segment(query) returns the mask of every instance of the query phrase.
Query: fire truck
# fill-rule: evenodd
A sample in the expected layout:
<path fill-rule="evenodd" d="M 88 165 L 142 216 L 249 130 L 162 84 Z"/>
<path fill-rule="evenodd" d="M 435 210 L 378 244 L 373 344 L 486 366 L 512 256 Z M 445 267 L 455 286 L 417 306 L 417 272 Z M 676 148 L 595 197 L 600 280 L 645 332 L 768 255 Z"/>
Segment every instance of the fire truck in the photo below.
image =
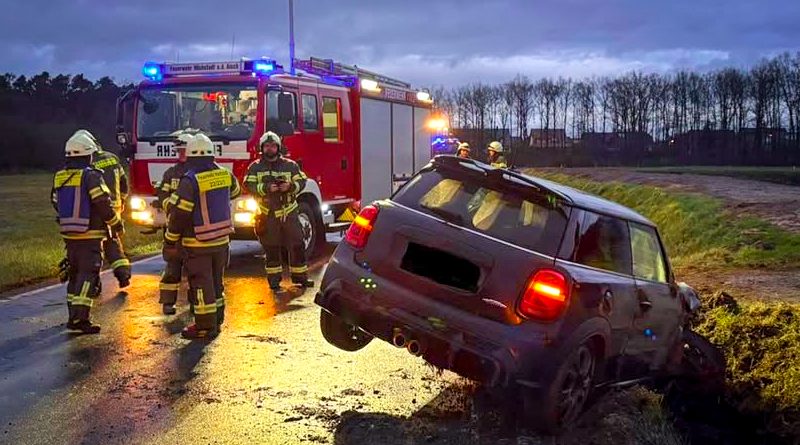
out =
<path fill-rule="evenodd" d="M 117 106 L 117 140 L 130 164 L 131 194 L 128 205 L 129 217 L 135 224 L 155 230 L 165 224 L 165 215 L 155 205 L 155 187 L 166 169 L 177 160 L 175 131 L 203 131 L 215 144 L 217 163 L 231 170 L 241 182 L 251 163 L 259 158 L 258 140 L 264 131 L 271 130 L 282 136 L 287 156 L 298 162 L 310 179 L 298 196 L 300 217 L 307 251 L 311 253 L 320 245 L 326 231 L 342 230 L 364 202 L 387 197 L 431 159 L 432 131 L 429 121 L 433 99 L 427 91 L 416 90 L 408 83 L 332 60 L 312 57 L 306 60 L 296 60 L 288 73 L 274 60 L 265 58 L 223 62 L 193 63 L 146 63 L 142 69 L 146 79 L 119 98 Z M 232 203 L 235 230 L 234 239 L 254 239 L 253 227 L 258 205 L 251 196 L 243 196 Z"/>

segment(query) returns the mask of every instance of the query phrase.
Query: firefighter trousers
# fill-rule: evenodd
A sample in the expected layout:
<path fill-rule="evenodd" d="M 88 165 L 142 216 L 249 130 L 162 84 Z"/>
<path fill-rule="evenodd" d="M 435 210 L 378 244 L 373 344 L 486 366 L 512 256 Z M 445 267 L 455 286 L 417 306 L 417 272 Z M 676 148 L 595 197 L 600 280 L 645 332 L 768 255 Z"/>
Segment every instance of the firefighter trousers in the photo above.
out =
<path fill-rule="evenodd" d="M 159 303 L 163 304 L 174 305 L 176 304 L 185 262 L 183 249 L 179 244 L 178 248 L 180 252 L 180 258 L 169 261 L 167 261 L 161 276 L 159 287 L 160 292 Z"/>
<path fill-rule="evenodd" d="M 115 277 L 120 281 L 130 280 L 131 274 L 131 267 L 129 259 L 125 256 L 121 238 L 110 233 L 110 230 L 106 239 L 103 243 L 103 250 L 105 258 L 110 267 L 113 271 Z"/>
<path fill-rule="evenodd" d="M 296 283 L 304 283 L 307 279 L 308 267 L 306 261 L 305 248 L 302 229 L 296 209 L 284 217 L 276 217 L 272 216 L 260 217 L 256 222 L 256 234 L 265 251 L 265 266 L 267 277 L 270 287 L 277 288 L 280 284 L 283 269 L 282 264 L 282 248 L 286 248 L 289 255 L 289 265 L 292 281 Z"/>
<path fill-rule="evenodd" d="M 97 239 L 89 240 L 65 240 L 67 256 L 69 263 L 67 293 L 67 300 L 70 321 L 89 320 L 90 310 L 95 300 L 99 295 L 99 275 L 103 260 L 101 246 L 103 240 Z"/>
<path fill-rule="evenodd" d="M 225 307 L 223 276 L 229 261 L 229 245 L 197 248 L 185 247 L 185 263 L 188 276 L 189 286 L 188 298 L 193 310 L 196 325 L 198 329 L 207 330 L 216 328 L 223 323 Z"/>

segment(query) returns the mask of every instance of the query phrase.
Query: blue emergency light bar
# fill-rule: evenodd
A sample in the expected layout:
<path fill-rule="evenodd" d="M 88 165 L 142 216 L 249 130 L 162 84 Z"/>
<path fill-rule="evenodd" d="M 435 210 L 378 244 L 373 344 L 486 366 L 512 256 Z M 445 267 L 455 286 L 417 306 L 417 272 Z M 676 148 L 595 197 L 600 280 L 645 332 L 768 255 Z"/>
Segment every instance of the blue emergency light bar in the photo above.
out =
<path fill-rule="evenodd" d="M 245 60 L 225 62 L 176 63 L 166 63 L 146 62 L 143 67 L 142 72 L 145 78 L 155 81 L 159 81 L 167 77 L 175 77 L 188 76 L 237 74 L 266 75 L 282 72 L 282 67 L 271 59 L 263 58 L 255 60 Z"/>

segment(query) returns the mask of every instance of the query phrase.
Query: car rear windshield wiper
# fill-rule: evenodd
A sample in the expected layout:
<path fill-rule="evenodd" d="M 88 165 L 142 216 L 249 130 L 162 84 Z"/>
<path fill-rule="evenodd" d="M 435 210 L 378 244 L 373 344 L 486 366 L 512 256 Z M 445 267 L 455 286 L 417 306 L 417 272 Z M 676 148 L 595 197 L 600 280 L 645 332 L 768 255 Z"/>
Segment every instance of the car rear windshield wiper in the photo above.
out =
<path fill-rule="evenodd" d="M 420 206 L 439 217 L 452 224 L 459 225 L 459 226 L 463 225 L 463 220 L 462 216 L 458 214 L 438 207 L 434 207 L 423 205 Z"/>

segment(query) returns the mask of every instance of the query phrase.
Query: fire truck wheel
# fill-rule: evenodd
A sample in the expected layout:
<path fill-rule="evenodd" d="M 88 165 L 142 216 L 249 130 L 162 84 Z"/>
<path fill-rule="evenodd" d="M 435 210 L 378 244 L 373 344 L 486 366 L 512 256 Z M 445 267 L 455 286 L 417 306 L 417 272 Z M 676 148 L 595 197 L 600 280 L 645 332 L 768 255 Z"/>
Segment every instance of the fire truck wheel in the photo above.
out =
<path fill-rule="evenodd" d="M 321 234 L 325 234 L 321 225 L 319 216 L 308 202 L 301 201 L 299 204 L 298 215 L 303 236 L 303 242 L 305 247 L 306 257 L 310 259 L 314 257 L 322 243 L 318 242 Z"/>

